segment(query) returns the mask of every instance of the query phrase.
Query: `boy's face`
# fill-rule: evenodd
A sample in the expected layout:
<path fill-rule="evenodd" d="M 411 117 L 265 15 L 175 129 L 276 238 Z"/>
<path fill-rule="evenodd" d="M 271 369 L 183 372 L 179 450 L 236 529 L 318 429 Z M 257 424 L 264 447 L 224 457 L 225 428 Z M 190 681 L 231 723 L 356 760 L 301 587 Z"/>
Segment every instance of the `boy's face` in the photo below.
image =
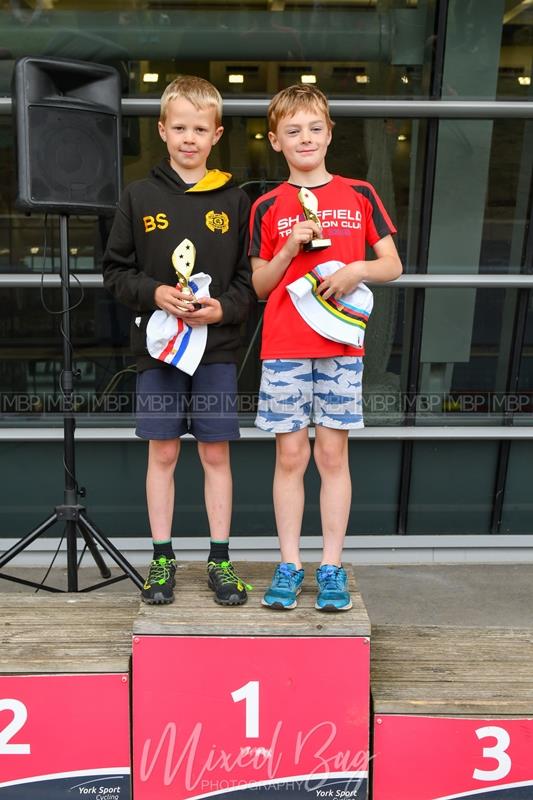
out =
<path fill-rule="evenodd" d="M 160 136 L 166 144 L 172 168 L 183 177 L 189 175 L 197 180 L 195 174 L 205 169 L 207 159 L 214 144 L 218 142 L 223 132 L 223 126 L 216 126 L 216 108 L 208 107 L 198 110 L 191 102 L 184 98 L 176 98 L 168 103 L 165 122 L 158 121 L 158 128 Z"/>
<path fill-rule="evenodd" d="M 332 136 L 325 117 L 319 110 L 305 110 L 301 109 L 291 116 L 283 117 L 279 122 L 276 132 L 269 132 L 269 139 L 274 150 L 283 153 L 291 169 L 306 172 L 320 168 L 324 163 L 328 147 Z"/>

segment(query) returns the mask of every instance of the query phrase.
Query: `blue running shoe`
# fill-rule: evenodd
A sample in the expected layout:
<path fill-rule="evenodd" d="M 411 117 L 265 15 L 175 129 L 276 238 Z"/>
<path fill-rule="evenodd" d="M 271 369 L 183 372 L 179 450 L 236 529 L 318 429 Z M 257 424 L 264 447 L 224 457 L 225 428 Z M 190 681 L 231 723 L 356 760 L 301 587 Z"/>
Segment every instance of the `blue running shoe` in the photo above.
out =
<path fill-rule="evenodd" d="M 346 572 L 343 568 L 332 565 L 324 565 L 316 570 L 316 578 L 318 586 L 318 591 L 315 608 L 322 611 L 345 611 L 352 608 L 352 603 L 348 589 L 348 580 Z"/>
<path fill-rule="evenodd" d="M 281 563 L 276 568 L 270 588 L 266 591 L 262 600 L 262 605 L 278 610 L 289 610 L 294 609 L 297 605 L 297 596 L 301 591 L 301 587 L 304 577 L 304 569 L 296 569 L 295 563 Z"/>

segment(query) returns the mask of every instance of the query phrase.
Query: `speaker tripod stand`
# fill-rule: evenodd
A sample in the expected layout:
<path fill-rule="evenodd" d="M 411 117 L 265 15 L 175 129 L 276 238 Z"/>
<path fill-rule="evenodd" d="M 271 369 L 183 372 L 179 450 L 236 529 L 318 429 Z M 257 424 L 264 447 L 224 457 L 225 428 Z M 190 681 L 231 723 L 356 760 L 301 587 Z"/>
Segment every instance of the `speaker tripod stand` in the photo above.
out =
<path fill-rule="evenodd" d="M 60 270 L 62 291 L 61 326 L 63 337 L 63 367 L 61 383 L 63 403 L 64 500 L 62 504 L 56 506 L 52 515 L 31 531 L 0 557 L 0 570 L 4 566 L 56 523 L 64 523 L 67 552 L 67 592 L 91 591 L 128 578 L 140 589 L 143 585 L 143 579 L 108 539 L 88 518 L 85 507 L 77 502 L 80 494 L 75 471 L 75 446 L 74 442 L 75 422 L 73 402 L 72 346 L 70 336 L 70 303 L 68 225 L 68 216 L 62 213 L 59 218 L 60 228 Z M 78 589 L 78 569 L 77 540 L 78 534 L 82 537 L 104 580 L 82 590 Z M 66 590 L 1 573 L 1 578 L 51 592 L 62 592 Z M 97 542 L 121 569 L 123 574 L 113 578 L 98 549 Z"/>

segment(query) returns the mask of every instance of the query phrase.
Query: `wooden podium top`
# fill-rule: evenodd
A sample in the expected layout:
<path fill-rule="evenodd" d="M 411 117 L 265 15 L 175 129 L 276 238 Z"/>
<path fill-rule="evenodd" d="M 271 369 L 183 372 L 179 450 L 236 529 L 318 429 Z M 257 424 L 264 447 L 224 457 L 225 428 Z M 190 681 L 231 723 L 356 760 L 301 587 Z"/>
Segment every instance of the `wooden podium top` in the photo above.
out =
<path fill-rule="evenodd" d="M 0 674 L 111 673 L 128 671 L 131 652 L 131 635 L 133 620 L 139 606 L 139 597 L 102 592 L 74 594 L 15 594 L 0 593 Z"/>
<path fill-rule="evenodd" d="M 270 563 L 237 563 L 237 570 L 253 587 L 246 605 L 237 607 L 223 607 L 214 603 L 213 594 L 207 587 L 206 562 L 178 564 L 175 602 L 171 605 L 153 606 L 142 604 L 138 593 L 121 594 L 102 590 L 88 593 L 26 594 L 0 593 L 0 675 L 33 674 L 128 672 L 132 635 L 245 636 L 370 636 L 370 623 L 360 595 L 356 588 L 352 570 L 348 568 L 353 607 L 350 611 L 339 613 L 321 613 L 314 609 L 315 594 L 314 565 L 308 566 L 306 578 L 297 609 L 289 612 L 276 612 L 261 606 L 261 598 L 272 577 L 274 565 Z"/>
<path fill-rule="evenodd" d="M 376 625 L 372 630 L 371 663 L 371 686 L 375 713 L 416 714 L 434 716 L 532 716 L 533 702 L 533 623 L 531 628 L 432 626 L 412 626 Z"/>
<path fill-rule="evenodd" d="M 306 575 L 296 609 L 284 612 L 266 608 L 261 605 L 263 593 L 271 581 L 275 564 L 263 562 L 234 562 L 236 573 L 253 586 L 253 590 L 248 593 L 248 602 L 242 606 L 225 607 L 216 604 L 207 585 L 206 563 L 179 563 L 176 575 L 175 601 L 172 605 L 154 606 L 142 604 L 134 623 L 134 635 L 224 636 L 311 636 L 315 637 L 332 636 L 370 636 L 370 622 L 360 594 L 357 589 L 351 567 L 347 567 L 353 608 L 347 612 L 331 613 L 317 611 L 314 607 L 316 592 L 315 571 L 316 565 L 305 565 Z"/>

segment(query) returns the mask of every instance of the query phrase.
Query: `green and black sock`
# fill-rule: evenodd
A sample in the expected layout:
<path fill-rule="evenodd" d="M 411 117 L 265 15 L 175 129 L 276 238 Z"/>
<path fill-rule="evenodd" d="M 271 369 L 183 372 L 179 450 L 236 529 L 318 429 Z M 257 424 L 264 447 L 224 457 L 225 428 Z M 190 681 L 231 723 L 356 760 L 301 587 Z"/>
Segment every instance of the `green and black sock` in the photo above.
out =
<path fill-rule="evenodd" d="M 225 540 L 219 541 L 211 539 L 210 542 L 210 549 L 208 558 L 208 562 L 214 561 L 215 562 L 229 561 L 229 540 Z"/>
<path fill-rule="evenodd" d="M 163 556 L 167 558 L 168 560 L 175 559 L 175 556 L 172 545 L 172 539 L 165 541 L 159 541 L 153 540 L 153 560 L 158 560 Z"/>

